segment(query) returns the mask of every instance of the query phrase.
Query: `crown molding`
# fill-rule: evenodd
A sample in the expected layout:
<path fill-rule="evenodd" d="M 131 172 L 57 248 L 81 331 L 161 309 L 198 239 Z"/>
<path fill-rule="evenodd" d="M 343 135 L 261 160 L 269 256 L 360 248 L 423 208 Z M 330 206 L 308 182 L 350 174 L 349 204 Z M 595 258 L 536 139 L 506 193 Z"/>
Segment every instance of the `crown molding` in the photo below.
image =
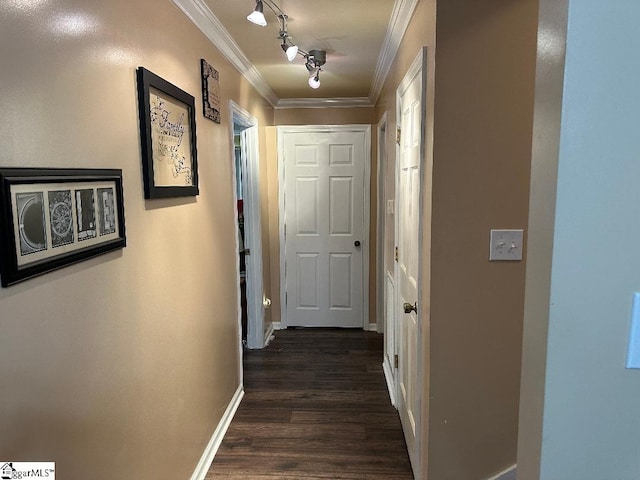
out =
<path fill-rule="evenodd" d="M 372 107 L 369 97 L 337 97 L 335 98 L 296 98 L 280 99 L 274 108 L 278 109 L 307 108 L 344 108 L 367 107 Z"/>
<path fill-rule="evenodd" d="M 203 0 L 171 0 L 221 52 L 231 63 L 274 108 L 278 103 L 279 99 L 259 72 L 246 56 L 223 25 L 204 2 Z"/>
<path fill-rule="evenodd" d="M 369 97 L 371 104 L 375 105 L 378 99 L 402 40 L 418 2 L 418 0 L 396 0 L 394 6 L 388 28 L 378 60 Z"/>
<path fill-rule="evenodd" d="M 204 2 L 203 0 L 171 0 L 221 52 L 241 74 L 249 81 L 271 106 L 278 109 L 293 108 L 324 108 L 333 107 L 338 108 L 369 107 L 374 106 L 377 101 L 412 15 L 419 0 L 395 0 L 394 6 L 388 28 L 378 60 L 369 97 L 315 99 L 311 98 L 279 99 L 258 70 L 249 60 L 223 25 Z"/>

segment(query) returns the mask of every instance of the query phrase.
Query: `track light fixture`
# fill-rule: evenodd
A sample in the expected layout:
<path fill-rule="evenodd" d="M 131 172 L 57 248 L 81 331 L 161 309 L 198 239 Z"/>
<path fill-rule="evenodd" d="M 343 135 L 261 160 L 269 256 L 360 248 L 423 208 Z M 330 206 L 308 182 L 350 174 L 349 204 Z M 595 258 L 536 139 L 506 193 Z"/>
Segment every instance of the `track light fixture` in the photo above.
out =
<path fill-rule="evenodd" d="M 295 45 L 288 45 L 286 41 L 283 40 L 283 42 L 281 46 L 283 50 L 286 54 L 287 58 L 290 62 L 294 60 L 296 57 L 298 53 L 299 48 Z"/>
<path fill-rule="evenodd" d="M 319 75 L 322 70 L 322 66 L 326 63 L 326 52 L 322 50 L 310 50 L 305 56 L 306 61 L 305 65 L 309 73 L 309 78 L 308 83 L 311 88 L 316 89 L 320 87 L 320 80 Z"/>
<path fill-rule="evenodd" d="M 264 7 L 263 6 L 263 0 L 256 0 L 256 6 L 253 12 L 248 15 L 247 18 L 249 21 L 253 23 L 263 27 L 267 25 L 266 19 L 263 12 Z"/>
<path fill-rule="evenodd" d="M 266 26 L 267 22 L 264 13 L 264 4 L 275 14 L 279 21 L 280 25 L 279 35 L 278 37 L 281 41 L 281 47 L 290 63 L 300 54 L 305 60 L 305 65 L 309 73 L 309 86 L 315 89 L 319 88 L 320 84 L 319 74 L 326 61 L 326 52 L 321 50 L 313 50 L 306 52 L 293 43 L 292 38 L 288 33 L 287 22 L 288 17 L 273 0 L 256 0 L 256 6 L 253 12 L 248 15 L 247 19 L 251 22 L 261 26 Z"/>
<path fill-rule="evenodd" d="M 316 72 L 311 74 L 308 81 L 309 86 L 314 89 L 318 89 L 320 87 L 319 70 L 319 68 Z"/>
<path fill-rule="evenodd" d="M 288 16 L 282 12 L 278 17 L 280 24 L 279 38 L 280 38 L 282 42 L 281 46 L 283 50 L 286 54 L 287 58 L 290 62 L 296 58 L 299 49 L 297 45 L 293 44 L 293 43 L 287 29 L 287 22 Z"/>

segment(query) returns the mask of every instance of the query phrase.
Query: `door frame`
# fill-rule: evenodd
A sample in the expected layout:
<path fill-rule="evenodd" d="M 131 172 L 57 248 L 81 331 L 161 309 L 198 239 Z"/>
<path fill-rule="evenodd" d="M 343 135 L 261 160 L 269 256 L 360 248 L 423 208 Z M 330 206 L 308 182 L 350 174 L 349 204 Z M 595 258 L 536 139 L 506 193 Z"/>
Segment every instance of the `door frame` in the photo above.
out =
<path fill-rule="evenodd" d="M 231 118 L 230 126 L 231 132 L 231 145 L 234 145 L 233 139 L 236 125 L 242 126 L 241 142 L 243 177 L 242 186 L 245 236 L 244 247 L 250 249 L 252 254 L 245 256 L 247 272 L 245 279 L 247 291 L 247 347 L 251 349 L 259 349 L 265 347 L 264 328 L 264 321 L 265 309 L 263 301 L 264 294 L 263 275 L 262 234 L 260 206 L 258 121 L 240 106 L 231 100 L 230 104 Z M 235 223 L 236 233 L 238 230 L 236 169 L 234 160 L 232 166 L 232 174 L 234 185 L 234 199 Z M 239 325 L 241 330 L 240 280 L 239 263 L 237 268 Z M 236 238 L 236 252 L 239 258 L 239 243 Z"/>
<path fill-rule="evenodd" d="M 409 452 L 415 479 L 422 479 L 422 418 L 424 374 L 423 355 L 423 311 L 422 277 L 424 224 L 423 220 L 424 210 L 424 191 L 425 187 L 426 159 L 425 148 L 426 144 L 427 92 L 427 71 L 428 47 L 422 47 L 401 81 L 396 90 L 396 125 L 402 129 L 401 96 L 416 76 L 421 74 L 420 105 L 420 177 L 419 181 L 420 193 L 418 201 L 419 207 L 418 217 L 419 221 L 418 232 L 418 271 L 417 279 L 418 309 L 416 314 L 418 327 L 416 357 L 418 361 L 416 375 L 416 390 L 415 427 L 416 432 L 415 445 L 415 452 Z M 400 144 L 396 141 L 395 150 L 396 156 L 395 167 L 394 232 L 394 244 L 399 237 L 400 220 L 398 212 L 400 188 Z M 394 262 L 394 270 L 395 296 L 394 300 L 396 321 L 402 310 L 399 292 L 400 288 L 398 284 L 399 274 L 398 262 Z M 396 409 L 399 404 L 400 392 L 400 378 L 396 372 L 395 379 L 395 396 L 397 400 Z M 396 354 L 399 354 L 400 344 L 397 340 L 399 336 L 399 322 L 395 321 Z"/>
<path fill-rule="evenodd" d="M 388 149 L 387 140 L 388 114 L 386 110 L 377 125 L 377 210 L 376 233 L 376 327 L 377 333 L 384 333 L 386 319 L 385 308 L 385 290 L 386 274 L 384 261 L 385 257 L 385 239 L 386 209 L 385 172 L 388 161 L 387 156 Z"/>
<path fill-rule="evenodd" d="M 395 266 L 390 272 L 385 267 L 386 227 L 386 217 L 387 213 L 385 180 L 386 167 L 388 163 L 389 142 L 387 138 L 389 126 L 388 114 L 386 110 L 377 125 L 377 235 L 376 264 L 377 268 L 376 279 L 376 294 L 377 322 L 378 332 L 383 334 L 384 347 L 383 352 L 383 370 L 390 398 L 391 404 L 397 408 L 396 394 L 397 386 L 394 363 L 389 359 L 397 354 L 397 341 L 396 328 L 397 320 L 395 316 L 396 307 L 395 290 Z M 387 286 L 389 282 L 393 287 L 393 293 L 389 295 Z M 388 351 L 391 343 L 392 352 Z"/>
<path fill-rule="evenodd" d="M 280 269 L 280 299 L 281 311 L 280 328 L 287 328 L 286 307 L 286 244 L 284 228 L 286 222 L 285 215 L 285 177 L 284 146 L 283 136 L 287 133 L 311 133 L 356 132 L 365 134 L 364 165 L 363 239 L 362 245 L 363 261 L 362 329 L 370 330 L 374 324 L 369 324 L 369 261 L 370 249 L 369 245 L 371 236 L 370 229 L 370 193 L 371 171 L 371 126 L 363 124 L 352 124 L 348 125 L 316 125 L 294 126 L 277 126 L 278 157 L 278 178 Z"/>

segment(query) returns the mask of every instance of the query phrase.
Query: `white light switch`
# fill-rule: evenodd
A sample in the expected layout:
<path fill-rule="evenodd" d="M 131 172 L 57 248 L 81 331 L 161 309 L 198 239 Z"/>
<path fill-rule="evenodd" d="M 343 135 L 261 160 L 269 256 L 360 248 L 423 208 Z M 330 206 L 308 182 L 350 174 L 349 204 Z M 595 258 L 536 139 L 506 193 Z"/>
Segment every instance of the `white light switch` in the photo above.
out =
<path fill-rule="evenodd" d="M 490 237 L 490 248 L 489 261 L 520 261 L 523 257 L 523 230 L 491 230 Z"/>
<path fill-rule="evenodd" d="M 394 200 L 387 200 L 387 214 L 394 214 Z"/>
<path fill-rule="evenodd" d="M 634 295 L 633 301 L 631 325 L 627 359 L 626 368 L 631 369 L 640 369 L 640 293 L 635 292 Z"/>

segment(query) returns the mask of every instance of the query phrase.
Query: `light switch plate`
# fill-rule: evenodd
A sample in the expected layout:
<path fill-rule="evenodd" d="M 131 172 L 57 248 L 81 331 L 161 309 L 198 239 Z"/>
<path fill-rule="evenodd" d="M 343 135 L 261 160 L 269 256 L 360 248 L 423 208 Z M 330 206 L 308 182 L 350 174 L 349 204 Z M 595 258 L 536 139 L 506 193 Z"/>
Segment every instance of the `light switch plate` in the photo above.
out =
<path fill-rule="evenodd" d="M 387 214 L 394 214 L 394 200 L 387 200 Z"/>
<path fill-rule="evenodd" d="M 491 230 L 490 235 L 490 246 L 489 261 L 521 261 L 523 257 L 523 230 L 519 229 L 511 230 Z"/>
<path fill-rule="evenodd" d="M 631 324 L 626 367 L 628 369 L 640 369 L 640 293 L 634 293 L 633 302 Z"/>

